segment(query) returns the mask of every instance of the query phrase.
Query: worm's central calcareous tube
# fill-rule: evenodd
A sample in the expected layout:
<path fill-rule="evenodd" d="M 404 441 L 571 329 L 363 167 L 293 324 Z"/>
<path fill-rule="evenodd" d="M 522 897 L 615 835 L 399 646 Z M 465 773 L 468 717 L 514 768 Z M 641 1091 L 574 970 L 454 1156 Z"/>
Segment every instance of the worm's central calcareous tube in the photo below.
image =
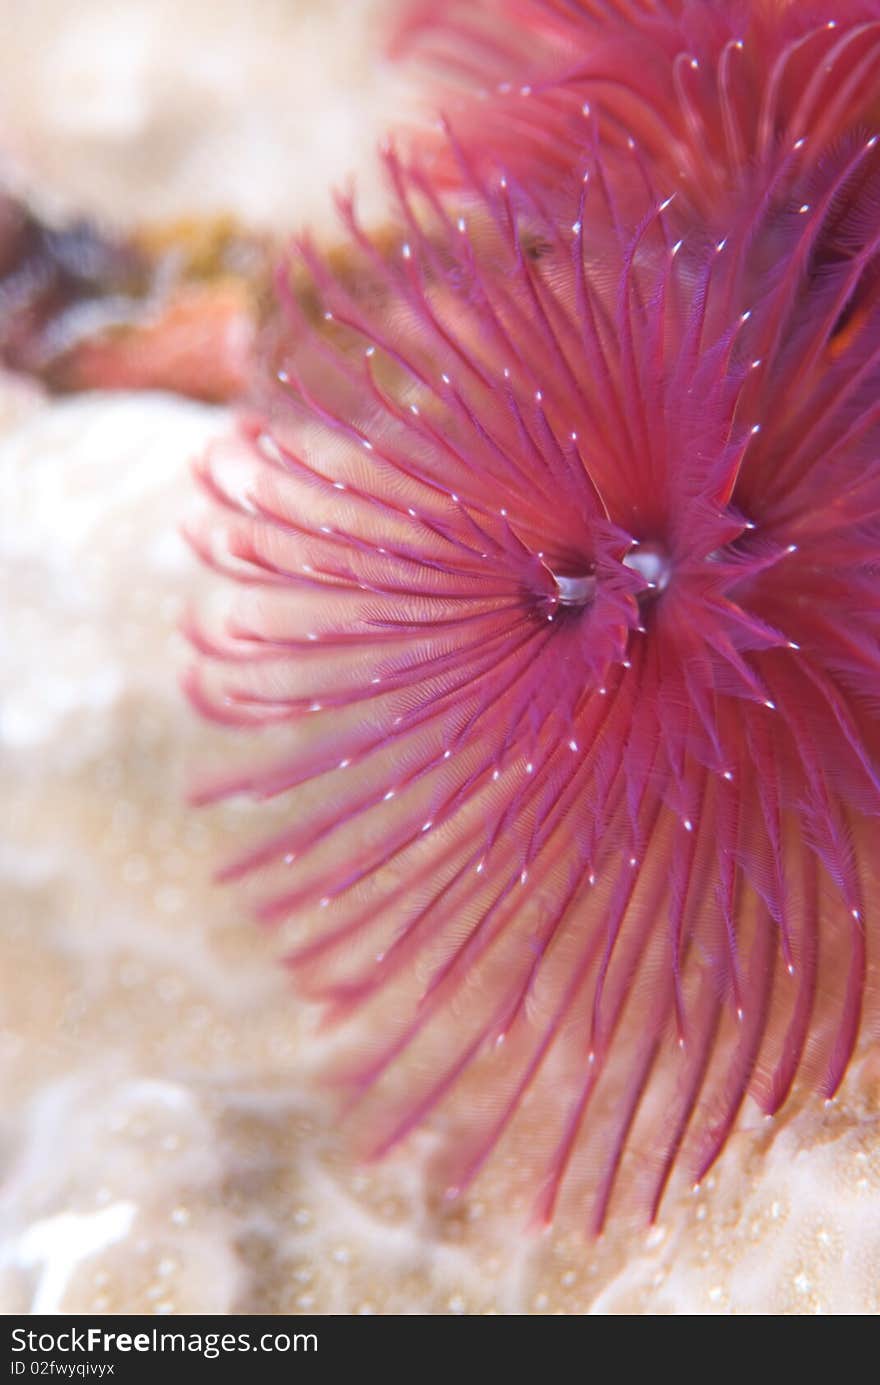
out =
<path fill-rule="evenodd" d="M 583 607 L 590 604 L 595 597 L 597 584 L 595 576 L 591 574 L 573 576 L 551 573 L 556 589 L 559 604 L 563 606 Z"/>

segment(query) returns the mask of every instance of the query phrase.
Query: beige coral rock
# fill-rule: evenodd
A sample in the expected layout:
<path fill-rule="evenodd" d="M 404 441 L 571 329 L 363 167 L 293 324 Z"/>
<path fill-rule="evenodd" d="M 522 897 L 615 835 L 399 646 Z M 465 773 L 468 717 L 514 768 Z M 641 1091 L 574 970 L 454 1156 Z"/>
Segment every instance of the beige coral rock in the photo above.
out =
<path fill-rule="evenodd" d="M 354 170 L 368 170 L 388 112 L 401 112 L 407 99 L 405 83 L 382 55 L 383 18 L 396 0 L 157 0 L 43 0 L 27 5 L 0 0 L 3 50 L 0 60 L 0 124 L 2 151 L 41 200 L 68 212 L 89 214 L 118 227 L 192 214 L 235 211 L 248 223 L 287 230 L 304 221 L 326 226 L 333 213 L 328 188 L 341 183 Z M 359 179 L 366 215 L 380 203 L 369 173 Z"/>
<path fill-rule="evenodd" d="M 53 403 L 20 382 L 0 380 L 0 755 L 3 765 L 0 879 L 0 1141 L 6 1170 L 0 1201 L 0 1312 L 295 1313 L 876 1313 L 880 1308 L 880 1060 L 863 1053 L 831 1107 L 810 1100 L 768 1123 L 750 1106 L 722 1161 L 700 1190 L 676 1192 L 651 1230 L 614 1223 L 599 1243 L 572 1226 L 541 1235 L 527 1231 L 528 1200 L 503 1158 L 460 1203 L 445 1203 L 424 1173 L 433 1137 L 425 1131 L 387 1165 L 358 1168 L 311 1073 L 322 1052 L 313 1014 L 297 1003 L 274 959 L 273 941 L 253 926 L 241 896 L 212 884 L 212 868 L 256 825 L 255 810 L 237 803 L 199 813 L 185 806 L 187 784 L 226 753 L 222 735 L 199 726 L 178 690 L 187 652 L 177 628 L 189 601 L 209 602 L 212 585 L 182 544 L 178 528 L 192 499 L 188 461 L 231 423 L 226 412 L 159 396 L 90 396 Z M 320 210 L 316 187 L 343 173 L 380 127 L 358 119 L 361 92 L 382 111 L 372 57 L 378 5 L 178 0 L 173 4 L 45 1 L 29 10 L 3 0 L 2 104 L 18 156 L 66 201 L 131 217 L 222 207 L 269 221 Z M 15 54 L 30 54 L 30 81 L 25 83 Z"/>

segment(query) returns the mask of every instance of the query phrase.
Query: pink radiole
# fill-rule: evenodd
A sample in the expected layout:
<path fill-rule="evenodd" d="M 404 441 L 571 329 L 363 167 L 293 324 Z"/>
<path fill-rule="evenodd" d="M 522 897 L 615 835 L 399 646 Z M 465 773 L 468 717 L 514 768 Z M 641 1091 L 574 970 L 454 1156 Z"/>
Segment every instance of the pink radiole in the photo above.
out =
<path fill-rule="evenodd" d="M 416 55 L 437 79 L 437 99 L 454 121 L 458 138 L 475 158 L 523 177 L 534 187 L 565 199 L 585 155 L 598 137 L 605 150 L 630 151 L 638 166 L 686 199 L 690 212 L 711 225 L 750 215 L 781 173 L 790 168 L 792 145 L 809 140 L 808 161 L 817 161 L 853 132 L 873 133 L 878 111 L 878 66 L 880 62 L 880 3 L 876 0 L 836 0 L 835 4 L 780 0 L 529 0 L 423 0 L 406 11 L 393 47 Z M 460 168 L 448 143 L 421 135 L 417 141 L 432 160 L 432 178 L 456 184 Z M 629 173 L 630 189 L 637 191 L 638 175 Z"/>
<path fill-rule="evenodd" d="M 466 120 L 424 157 L 387 157 L 399 224 L 392 250 L 373 243 L 341 203 L 361 277 L 341 276 L 306 243 L 297 251 L 321 304 L 316 322 L 285 289 L 285 325 L 267 356 L 277 377 L 237 439 L 213 449 L 198 471 L 225 518 L 223 552 L 209 530 L 192 536 L 203 557 L 241 585 L 226 631 L 192 630 L 203 657 L 189 689 L 203 713 L 232 726 L 272 728 L 274 755 L 205 791 L 285 798 L 288 824 L 225 871 L 257 880 L 263 919 L 282 929 L 299 983 L 359 1036 L 348 1074 L 374 1154 L 389 1150 L 425 1121 L 438 1133 L 437 1175 L 452 1193 L 466 1188 L 500 1144 L 533 1184 L 542 1220 L 568 1206 L 599 1232 L 612 1206 L 654 1215 L 675 1169 L 699 1181 L 724 1147 L 747 1093 L 773 1114 L 798 1084 L 833 1096 L 862 1033 L 877 1028 L 877 822 L 880 811 L 880 322 L 880 153 L 860 106 L 850 122 L 799 79 L 800 128 L 785 76 L 799 48 L 779 7 L 755 7 L 760 53 L 731 48 L 724 24 L 748 6 L 672 6 L 679 18 L 702 10 L 718 73 L 736 58 L 750 85 L 729 80 L 718 162 L 727 148 L 730 175 L 709 198 L 696 157 L 701 106 L 685 101 L 675 44 L 659 43 L 656 78 L 695 160 L 606 138 L 601 115 L 559 186 L 502 142 L 494 163 L 470 147 Z M 622 55 L 667 7 L 633 4 L 487 6 L 612 31 Z M 836 38 L 853 102 L 880 65 L 880 38 Z"/>

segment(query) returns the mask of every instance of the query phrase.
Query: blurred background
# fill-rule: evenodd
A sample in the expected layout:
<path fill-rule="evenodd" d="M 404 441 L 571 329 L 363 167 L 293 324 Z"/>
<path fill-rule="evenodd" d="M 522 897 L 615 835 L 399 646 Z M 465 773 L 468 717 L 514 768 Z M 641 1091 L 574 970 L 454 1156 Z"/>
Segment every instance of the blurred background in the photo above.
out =
<path fill-rule="evenodd" d="M 20 162 L 22 174 L 41 203 L 89 214 L 120 227 L 203 212 L 235 213 L 251 223 L 286 230 L 303 221 L 326 223 L 331 209 L 328 189 L 356 169 L 367 202 L 376 180 L 369 175 L 377 138 L 389 120 L 398 120 L 406 104 L 407 80 L 381 57 L 390 18 L 400 0 L 115 0 L 83 0 L 75 6 L 48 0 L 22 6 L 4 0 L 0 8 L 4 35 L 0 105 L 4 159 Z"/>
<path fill-rule="evenodd" d="M 256 827 L 247 804 L 196 812 L 184 800 L 194 774 L 223 759 L 222 739 L 199 725 L 178 690 L 187 655 L 177 627 L 189 603 L 210 600 L 212 587 L 178 537 L 191 498 L 190 459 L 233 425 L 229 410 L 162 392 L 89 390 L 59 398 L 13 371 L 0 378 L 0 1312 L 192 1313 L 875 1312 L 880 1308 L 880 1148 L 866 1134 L 864 1082 L 831 1113 L 793 1110 L 773 1135 L 737 1137 L 717 1173 L 651 1231 L 611 1228 L 601 1244 L 586 1243 L 578 1226 L 540 1237 L 526 1231 L 529 1201 L 504 1163 L 459 1204 L 446 1205 L 424 1175 L 429 1132 L 380 1168 L 358 1168 L 310 1077 L 324 1042 L 275 963 L 273 940 L 255 929 L 242 898 L 211 883 L 212 869 Z M 193 217 L 229 216 L 240 226 L 279 235 L 308 224 L 332 238 L 332 188 L 354 171 L 366 219 L 381 219 L 384 198 L 374 152 L 385 130 L 417 111 L 414 78 L 385 61 L 384 40 L 400 0 L 67 0 L 0 1 L 0 165 L 6 186 L 50 221 L 85 216 L 107 231 L 128 232 Z"/>

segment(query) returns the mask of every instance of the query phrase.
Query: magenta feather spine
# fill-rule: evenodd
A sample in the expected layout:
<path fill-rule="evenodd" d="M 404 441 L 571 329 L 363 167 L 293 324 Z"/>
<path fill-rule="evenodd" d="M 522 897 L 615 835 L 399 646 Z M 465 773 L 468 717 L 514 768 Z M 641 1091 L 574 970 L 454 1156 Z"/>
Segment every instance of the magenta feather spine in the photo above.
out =
<path fill-rule="evenodd" d="M 876 865 L 870 853 L 880 811 L 880 409 L 880 320 L 876 308 L 880 160 L 872 136 L 852 129 L 818 157 L 787 126 L 768 181 L 720 238 L 636 151 L 592 141 L 567 204 L 513 167 L 492 175 L 454 138 L 455 196 L 441 195 L 425 172 L 388 157 L 401 230 L 394 255 L 381 254 L 341 204 L 371 290 L 354 292 L 307 243 L 299 251 L 322 302 L 320 331 L 286 292 L 287 329 L 275 356 L 280 385 L 256 421 L 199 468 L 204 486 L 228 515 L 226 560 L 207 537 L 193 536 L 204 556 L 243 584 L 241 606 L 224 635 L 192 631 L 205 659 L 189 690 L 204 713 L 232 726 L 289 726 L 285 757 L 237 775 L 205 794 L 291 795 L 290 825 L 234 862 L 227 876 L 260 875 L 263 918 L 289 932 L 288 965 L 335 1019 L 361 1015 L 371 1052 L 347 1074 L 374 1152 L 385 1152 L 426 1120 L 443 1133 L 442 1180 L 453 1192 L 466 1188 L 501 1143 L 532 1169 L 539 1216 L 549 1221 L 565 1197 L 597 1232 L 614 1204 L 655 1212 L 676 1168 L 699 1181 L 725 1144 L 748 1092 L 773 1113 L 798 1081 L 834 1095 L 866 1021 L 876 1022 Z M 725 140 L 736 149 L 736 117 L 728 112 Z"/>

